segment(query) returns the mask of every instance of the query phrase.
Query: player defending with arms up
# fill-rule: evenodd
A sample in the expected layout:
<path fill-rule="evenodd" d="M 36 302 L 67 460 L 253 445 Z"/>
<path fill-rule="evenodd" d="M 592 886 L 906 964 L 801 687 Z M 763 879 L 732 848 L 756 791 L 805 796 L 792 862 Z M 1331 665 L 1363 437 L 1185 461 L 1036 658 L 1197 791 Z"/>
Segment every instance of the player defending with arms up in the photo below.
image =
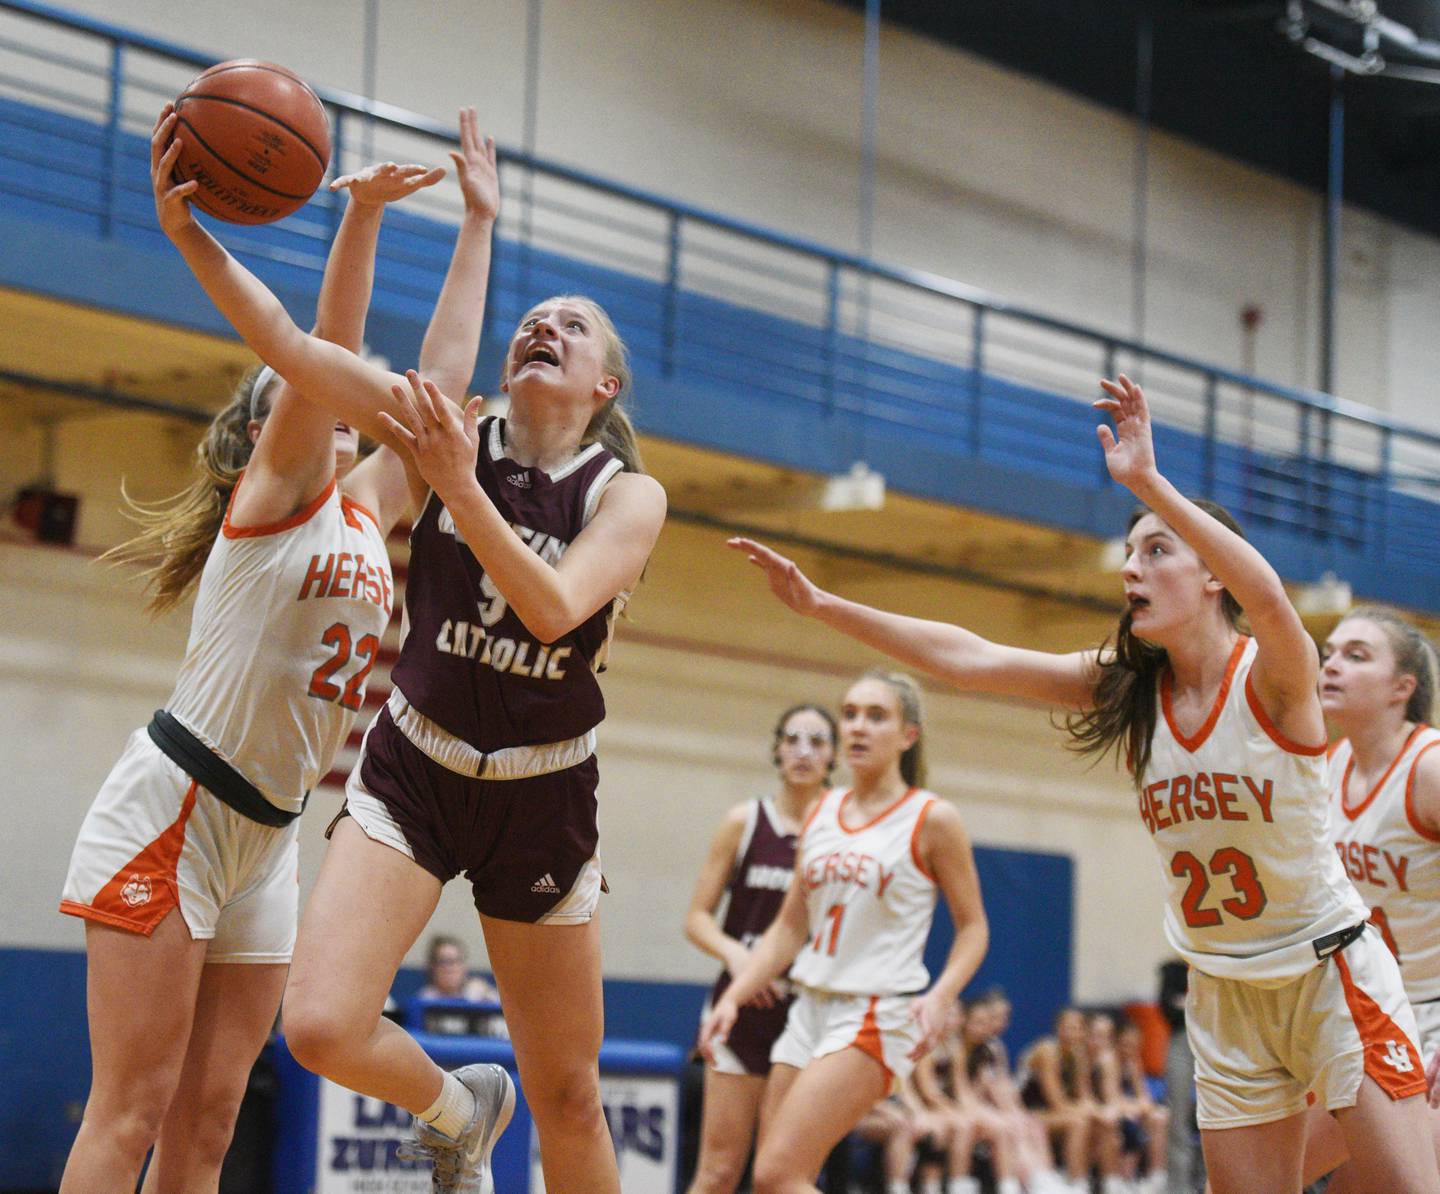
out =
<path fill-rule="evenodd" d="M 417 1149 L 434 1162 L 434 1190 L 489 1189 L 488 1155 L 514 1104 L 509 1079 L 499 1067 L 468 1067 L 462 1076 L 440 1070 L 413 1038 L 380 1015 L 393 977 L 437 905 L 443 883 L 460 873 L 470 880 L 551 1194 L 619 1194 L 618 1170 L 599 1095 L 598 1055 L 603 1027 L 598 899 L 603 885 L 598 852 L 596 730 L 606 711 L 600 685 L 615 619 L 638 582 L 664 521 L 665 493 L 641 468 L 635 435 L 618 403 L 630 380 L 625 348 L 601 307 L 582 296 L 556 296 L 527 311 L 508 344 L 501 385 L 512 401 L 508 417 L 479 419 L 480 398 L 458 408 L 431 381 L 389 373 L 299 330 L 274 295 L 190 218 L 187 183 L 161 195 L 162 225 L 216 305 L 256 352 L 315 402 L 386 441 L 410 466 L 414 521 L 406 605 L 408 631 L 392 674 L 396 689 L 369 729 L 321 871 L 303 916 L 283 1009 L 288 1042 L 300 1063 L 353 1090 L 402 1106 L 417 1116 Z M 456 314 L 470 348 L 445 384 L 457 394 L 468 384 L 481 332 L 485 269 L 466 268 L 478 280 L 475 300 Z M 179 151 L 164 120 L 155 133 L 158 179 Z M 489 227 L 468 252 L 457 243 L 455 266 L 488 263 Z"/>
<path fill-rule="evenodd" d="M 1166 936 L 1194 970 L 1187 1008 L 1207 1166 L 1217 1194 L 1300 1190 L 1306 1092 L 1313 1089 L 1339 1120 L 1352 1156 L 1372 1189 L 1394 1194 L 1440 1194 L 1429 1142 L 1415 1024 L 1394 962 L 1341 866 L 1328 834 L 1324 725 L 1316 688 L 1317 653 L 1274 571 L 1218 507 L 1186 500 L 1156 468 L 1147 403 L 1140 388 L 1122 376 L 1097 403 L 1115 422 L 1097 429 L 1110 474 L 1145 504 L 1129 525 L 1124 579 L 1126 608 L 1113 644 L 1067 655 L 998 645 L 956 626 L 890 614 L 821 592 L 790 561 L 749 540 L 731 541 L 766 573 L 773 591 L 788 605 L 965 690 L 1031 699 L 1068 710 L 1073 743 L 1088 752 L 1118 751 L 1134 781 L 1141 820 L 1155 844 L 1169 896 L 1165 910 Z M 1254 637 L 1238 628 L 1243 608 Z"/>
<path fill-rule="evenodd" d="M 147 1194 L 214 1191 L 251 1067 L 275 1019 L 296 934 L 298 818 L 308 792 L 328 771 L 357 714 L 393 601 L 385 537 L 407 501 L 403 474 L 372 458 L 356 466 L 357 433 L 264 369 L 253 375 L 212 423 L 199 450 L 199 477 L 176 500 L 140 510 L 146 531 L 114 554 L 152 563 L 153 610 L 168 610 L 199 583 L 186 653 L 174 691 L 147 729 L 135 732 L 84 821 L 66 879 L 62 911 L 86 919 L 87 997 L 94 1075 L 85 1115 L 61 1182 L 65 1194 L 132 1189 L 151 1144 L 156 1147 L 143 1184 Z M 439 180 L 444 171 L 388 164 L 336 182 L 351 194 L 321 287 L 316 332 L 354 349 L 361 347 L 382 205 Z"/>

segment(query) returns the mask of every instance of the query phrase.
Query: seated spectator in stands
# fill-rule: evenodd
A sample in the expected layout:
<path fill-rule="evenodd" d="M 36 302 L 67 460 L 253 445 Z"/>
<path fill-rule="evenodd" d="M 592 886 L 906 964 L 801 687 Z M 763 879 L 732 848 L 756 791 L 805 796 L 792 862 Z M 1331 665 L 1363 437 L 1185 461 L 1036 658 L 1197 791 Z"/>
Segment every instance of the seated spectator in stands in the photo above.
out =
<path fill-rule="evenodd" d="M 1137 1154 L 1128 1158 L 1133 1169 L 1138 1169 L 1138 1121 L 1126 1128 L 1126 1117 L 1130 1107 L 1122 1092 L 1120 1075 L 1121 1065 L 1116 1041 L 1117 1023 L 1109 1013 L 1102 1012 L 1089 1015 L 1086 1024 L 1086 1050 L 1089 1057 L 1091 1091 L 1097 1106 L 1092 1135 L 1093 1155 L 1102 1175 L 1107 1179 L 1107 1194 L 1111 1187 L 1120 1188 L 1119 1182 L 1108 1182 L 1109 1178 L 1130 1177 L 1125 1170 L 1127 1141 L 1137 1145 Z"/>
<path fill-rule="evenodd" d="M 1066 1007 L 1057 1014 L 1055 1035 L 1035 1041 L 1020 1059 L 1023 1102 L 1038 1116 L 1058 1150 L 1067 1179 L 1075 1189 L 1088 1191 L 1090 1170 L 1099 1163 L 1103 1177 L 1102 1194 L 1118 1194 L 1124 1187 L 1118 1175 L 1118 1132 L 1115 1117 L 1096 1102 L 1092 1085 L 1092 1064 L 1087 1047 L 1087 1025 L 1082 1011 Z"/>
<path fill-rule="evenodd" d="M 875 1104 L 858 1123 L 851 1134 L 880 1148 L 882 1152 L 884 1177 L 886 1194 L 910 1194 L 915 1144 L 917 1136 L 911 1114 L 899 1097 L 893 1093 Z"/>
<path fill-rule="evenodd" d="M 1142 1035 L 1138 1025 L 1126 1019 L 1119 1025 L 1117 1042 L 1119 1091 L 1123 1110 L 1122 1127 L 1126 1149 L 1143 1158 L 1146 1178 L 1139 1188 L 1141 1194 L 1160 1194 L 1166 1187 L 1168 1110 L 1154 1101 L 1148 1084 L 1141 1057 Z"/>
<path fill-rule="evenodd" d="M 1030 1194 L 1068 1194 L 1071 1187 L 1056 1171 L 1049 1138 L 1041 1122 L 1024 1107 L 1019 1090 L 1010 1074 L 1008 1054 L 1000 1035 L 1008 1025 L 1012 1005 L 1001 990 L 995 987 L 972 1002 L 958 1028 L 957 1052 L 962 1059 L 969 1092 L 977 1102 L 998 1117 L 1005 1133 L 1011 1162 L 1008 1170 L 998 1149 L 992 1157 L 997 1179 L 997 1193 L 1002 1194 L 1006 1188 L 998 1185 L 1006 1172 L 1013 1172 Z"/>
<path fill-rule="evenodd" d="M 417 994 L 422 998 L 439 998 L 462 999 L 474 1002 L 499 1003 L 499 994 L 495 987 L 481 977 L 466 971 L 466 952 L 460 940 L 449 935 L 435 935 L 429 943 L 427 955 L 427 982 Z"/>
<path fill-rule="evenodd" d="M 933 1077 L 934 1050 L 916 1063 L 916 1071 L 896 1084 L 896 1093 L 907 1112 L 912 1130 L 912 1160 L 917 1194 L 940 1194 L 942 1181 L 946 1175 L 952 1145 L 965 1152 L 965 1173 L 969 1171 L 969 1154 L 973 1149 L 974 1139 L 973 1124 L 958 1122 L 947 1099 L 941 1094 Z M 962 1130 L 962 1138 L 958 1143 L 953 1141 L 957 1127 Z M 917 1073 L 923 1065 L 927 1071 L 926 1076 L 917 1080 Z M 912 1188 L 908 1182 L 903 1188 L 908 1191 Z"/>
<path fill-rule="evenodd" d="M 971 1017 L 958 1002 L 948 1022 L 946 1036 L 934 1051 L 918 1062 L 913 1078 L 916 1091 L 932 1108 L 945 1114 L 951 1122 L 950 1141 L 945 1160 L 945 1194 L 978 1194 L 981 1185 L 975 1173 L 978 1152 L 988 1160 L 998 1194 L 1020 1194 L 1021 1185 L 1015 1169 L 1016 1132 L 1001 1112 L 983 1099 L 972 1083 L 971 1063 L 978 1057 L 967 1053 L 963 1029 Z"/>

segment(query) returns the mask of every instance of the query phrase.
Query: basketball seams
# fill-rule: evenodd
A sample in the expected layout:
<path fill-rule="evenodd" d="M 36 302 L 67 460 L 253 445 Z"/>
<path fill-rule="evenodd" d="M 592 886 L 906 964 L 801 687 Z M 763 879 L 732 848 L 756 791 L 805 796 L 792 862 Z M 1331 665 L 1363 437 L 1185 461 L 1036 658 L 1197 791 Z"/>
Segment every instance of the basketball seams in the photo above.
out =
<path fill-rule="evenodd" d="M 229 105 L 262 117 L 285 131 L 312 154 L 320 167 L 322 175 L 328 167 L 328 159 L 300 132 L 292 126 L 269 112 L 251 103 L 230 97 L 191 92 L 187 90 L 177 101 L 175 110 L 179 115 L 186 100 L 200 100 Z M 181 115 L 181 122 L 194 131 L 193 126 Z"/>
<path fill-rule="evenodd" d="M 243 172 L 218 152 L 188 121 L 181 117 L 179 123 L 193 135 L 197 143 L 226 168 L 246 183 L 281 199 L 306 203 L 311 195 L 289 193 L 273 188 Z"/>

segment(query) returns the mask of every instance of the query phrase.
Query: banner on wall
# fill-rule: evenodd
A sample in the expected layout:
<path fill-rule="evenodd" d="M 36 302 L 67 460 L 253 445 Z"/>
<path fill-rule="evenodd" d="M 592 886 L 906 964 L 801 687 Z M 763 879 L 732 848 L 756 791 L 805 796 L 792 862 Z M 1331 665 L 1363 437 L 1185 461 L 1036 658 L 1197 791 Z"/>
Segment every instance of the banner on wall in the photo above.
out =
<path fill-rule="evenodd" d="M 380 1100 L 360 1095 L 322 1079 L 319 1083 L 318 1141 L 314 1194 L 427 1194 L 432 1189 L 430 1164 L 400 1160 L 396 1152 L 410 1136 L 410 1113 Z"/>
<path fill-rule="evenodd" d="M 602 1071 L 600 1078 L 601 1098 L 617 1156 L 621 1188 L 628 1194 L 673 1194 L 678 1146 L 678 1085 L 673 1076 L 636 1076 L 607 1074 Z M 529 1188 L 531 1194 L 544 1194 L 545 1188 L 540 1163 L 538 1137 L 531 1125 L 531 1166 Z"/>

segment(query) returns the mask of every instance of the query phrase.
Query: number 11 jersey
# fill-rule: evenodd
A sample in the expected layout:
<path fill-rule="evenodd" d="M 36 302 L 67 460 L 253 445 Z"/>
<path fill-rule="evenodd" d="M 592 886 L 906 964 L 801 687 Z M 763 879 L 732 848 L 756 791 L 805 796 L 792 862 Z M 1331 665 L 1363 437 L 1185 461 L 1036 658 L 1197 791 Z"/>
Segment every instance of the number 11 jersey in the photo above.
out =
<path fill-rule="evenodd" d="M 1313 940 L 1364 921 L 1368 911 L 1345 874 L 1330 838 L 1325 745 L 1305 746 L 1287 740 L 1269 719 L 1250 682 L 1257 645 L 1244 635 L 1235 644 L 1219 691 L 1204 723 L 1188 736 L 1175 725 L 1171 707 L 1171 676 L 1167 669 L 1159 684 L 1159 706 L 1149 762 L 1137 791 L 1140 815 L 1155 844 L 1168 893 L 1164 924 L 1169 943 L 1185 960 L 1205 974 L 1266 986 L 1287 983 L 1318 964 Z"/>

